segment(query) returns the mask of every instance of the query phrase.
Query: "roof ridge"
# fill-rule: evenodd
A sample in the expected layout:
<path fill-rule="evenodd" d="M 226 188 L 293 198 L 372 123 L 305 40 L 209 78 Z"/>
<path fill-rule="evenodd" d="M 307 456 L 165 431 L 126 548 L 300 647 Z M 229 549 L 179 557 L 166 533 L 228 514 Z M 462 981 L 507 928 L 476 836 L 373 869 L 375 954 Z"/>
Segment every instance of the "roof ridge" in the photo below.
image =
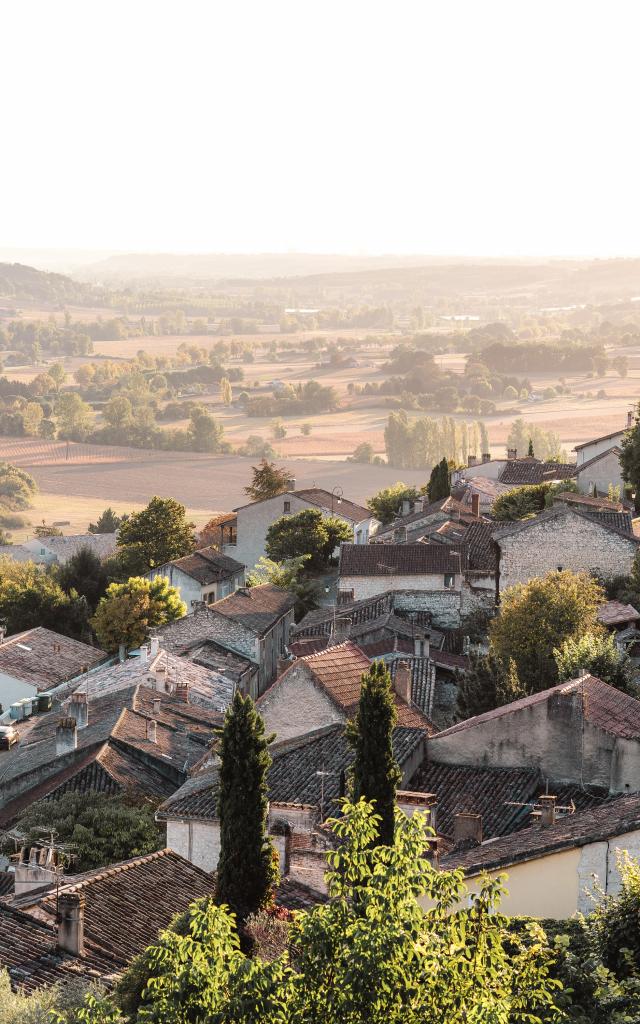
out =
<path fill-rule="evenodd" d="M 112 877 L 130 870 L 144 863 L 147 863 L 169 855 L 181 856 L 168 847 L 157 851 L 121 862 L 103 869 L 96 869 L 93 872 L 87 873 L 88 877 L 84 877 L 79 881 L 63 887 L 65 892 L 74 892 L 90 884 Z"/>

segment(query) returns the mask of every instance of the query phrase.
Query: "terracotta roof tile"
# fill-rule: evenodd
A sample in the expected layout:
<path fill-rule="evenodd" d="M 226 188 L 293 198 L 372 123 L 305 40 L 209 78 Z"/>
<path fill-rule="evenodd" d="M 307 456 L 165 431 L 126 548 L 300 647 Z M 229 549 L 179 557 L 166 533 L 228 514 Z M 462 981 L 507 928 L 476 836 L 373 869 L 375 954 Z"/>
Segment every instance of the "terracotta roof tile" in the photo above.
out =
<path fill-rule="evenodd" d="M 163 569 L 173 566 L 202 585 L 207 585 L 224 580 L 244 571 L 244 565 L 232 558 L 220 552 L 212 545 L 198 550 L 191 554 L 164 564 L 153 570 L 161 575 Z"/>
<path fill-rule="evenodd" d="M 237 622 L 253 632 L 262 635 L 267 632 L 288 612 L 292 610 L 295 604 L 295 598 L 291 593 L 271 584 L 264 584 L 249 588 L 240 588 L 232 594 L 209 606 L 210 612 L 214 615 L 221 615 Z"/>
<path fill-rule="evenodd" d="M 631 604 L 624 604 L 618 601 L 609 601 L 600 606 L 597 613 L 597 618 L 600 623 L 607 626 L 640 620 L 640 613 Z"/>
<path fill-rule="evenodd" d="M 108 657 L 105 652 L 97 648 L 42 627 L 37 627 L 5 638 L 0 644 L 0 672 L 35 684 L 38 690 L 44 690 L 78 676 L 88 667 L 94 666 Z"/>
<path fill-rule="evenodd" d="M 321 488 L 308 488 L 296 490 L 291 492 L 301 499 L 328 511 L 334 515 L 342 518 L 346 518 L 355 523 L 364 521 L 373 517 L 373 513 L 365 507 L 342 497 L 339 501 L 331 492 Z"/>
<path fill-rule="evenodd" d="M 460 545 L 430 544 L 416 543 L 411 544 L 366 545 L 342 544 L 340 555 L 340 576 L 388 576 L 391 582 L 394 575 L 456 574 L 466 567 L 466 549 Z"/>

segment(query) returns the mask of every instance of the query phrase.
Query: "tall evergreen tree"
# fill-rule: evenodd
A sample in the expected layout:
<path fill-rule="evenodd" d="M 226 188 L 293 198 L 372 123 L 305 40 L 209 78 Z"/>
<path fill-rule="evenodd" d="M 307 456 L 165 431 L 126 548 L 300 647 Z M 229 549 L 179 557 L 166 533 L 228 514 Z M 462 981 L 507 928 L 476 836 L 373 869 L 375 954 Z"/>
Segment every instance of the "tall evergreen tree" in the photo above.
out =
<path fill-rule="evenodd" d="M 533 442 L 532 438 L 529 439 L 528 452 L 528 457 L 534 457 L 534 449 Z"/>
<path fill-rule="evenodd" d="M 374 662 L 369 672 L 363 675 L 358 711 L 354 720 L 347 725 L 347 735 L 355 752 L 352 783 L 354 803 L 363 798 L 374 801 L 375 811 L 381 818 L 378 837 L 379 844 L 388 845 L 393 843 L 394 827 L 395 793 L 402 774 L 393 756 L 392 741 L 393 731 L 397 717 L 390 674 L 383 662 Z"/>
<path fill-rule="evenodd" d="M 427 489 L 428 493 L 429 501 L 433 502 L 449 496 L 450 492 L 450 479 L 449 466 L 446 458 L 442 458 L 440 462 L 432 469 Z"/>
<path fill-rule="evenodd" d="M 271 762 L 263 721 L 251 699 L 236 692 L 232 704 L 226 713 L 223 727 L 220 731 L 220 788 L 218 806 L 221 845 L 217 876 L 218 882 L 218 901 L 228 905 L 236 915 L 238 921 L 242 921 L 270 902 L 278 871 L 272 845 L 267 835 L 267 775 Z"/>

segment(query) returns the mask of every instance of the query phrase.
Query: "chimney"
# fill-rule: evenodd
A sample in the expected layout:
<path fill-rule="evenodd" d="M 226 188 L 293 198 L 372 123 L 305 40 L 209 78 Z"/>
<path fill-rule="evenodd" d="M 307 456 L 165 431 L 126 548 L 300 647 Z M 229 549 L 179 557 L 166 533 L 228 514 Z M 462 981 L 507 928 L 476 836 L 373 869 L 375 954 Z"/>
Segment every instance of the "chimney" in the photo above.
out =
<path fill-rule="evenodd" d="M 159 654 L 160 646 L 160 640 L 158 636 L 150 638 L 150 656 L 153 660 Z"/>
<path fill-rule="evenodd" d="M 88 704 L 86 692 L 77 692 L 72 695 L 68 708 L 68 713 L 70 717 L 75 718 L 78 730 L 86 727 L 88 723 Z"/>
<path fill-rule="evenodd" d="M 69 752 L 74 751 L 77 747 L 77 723 L 75 718 L 69 717 L 60 718 L 56 730 L 56 756 L 60 756 Z"/>
<path fill-rule="evenodd" d="M 459 849 L 470 848 L 482 843 L 482 816 L 474 813 L 462 812 L 454 815 L 454 848 Z"/>
<path fill-rule="evenodd" d="M 430 653 L 430 640 L 428 635 L 414 636 L 414 655 L 418 658 L 428 658 Z"/>
<path fill-rule="evenodd" d="M 292 491 L 295 490 L 296 484 L 296 479 L 294 476 L 290 476 L 287 481 L 287 484 L 288 490 Z"/>
<path fill-rule="evenodd" d="M 146 719 L 146 737 L 149 742 L 153 743 L 157 743 L 157 722 L 153 719 Z"/>
<path fill-rule="evenodd" d="M 468 468 L 471 468 L 477 466 L 479 461 L 476 455 L 469 455 L 468 458 Z"/>
<path fill-rule="evenodd" d="M 404 526 L 397 526 L 394 530 L 393 539 L 394 543 L 399 544 L 407 544 L 407 527 L 403 525 Z"/>
<path fill-rule="evenodd" d="M 627 413 L 627 429 L 631 429 L 633 426 L 633 412 L 634 411 L 630 410 Z"/>
<path fill-rule="evenodd" d="M 15 866 L 14 877 L 14 895 L 20 895 L 33 889 L 55 884 L 56 878 L 55 865 L 56 861 L 55 852 L 51 849 L 32 846 L 31 848 L 21 847 L 19 858 Z"/>
<path fill-rule="evenodd" d="M 57 945 L 59 950 L 69 953 L 74 956 L 84 956 L 84 909 L 85 903 L 84 896 L 75 892 L 67 892 L 61 891 L 58 898 L 58 922 Z"/>
<path fill-rule="evenodd" d="M 343 616 L 341 617 L 336 617 L 332 625 L 332 645 L 337 645 L 346 642 L 349 637 L 351 626 L 351 619 Z"/>
<path fill-rule="evenodd" d="M 118 658 L 120 663 L 124 663 L 126 656 L 126 647 L 124 643 L 120 643 L 118 650 Z"/>
<path fill-rule="evenodd" d="M 557 799 L 555 795 L 544 795 L 539 797 L 538 801 L 540 809 L 540 824 L 545 827 L 554 824 L 556 819 L 556 801 Z"/>
<path fill-rule="evenodd" d="M 155 719 L 159 716 L 161 708 L 161 699 L 154 696 L 152 703 L 153 714 Z"/>
<path fill-rule="evenodd" d="M 411 503 L 408 499 L 402 500 L 402 510 L 401 512 L 402 516 L 408 516 L 411 512 Z"/>
<path fill-rule="evenodd" d="M 509 448 L 507 451 L 507 456 L 508 460 L 512 461 L 517 459 L 517 449 L 515 448 Z"/>
<path fill-rule="evenodd" d="M 148 663 L 148 646 L 144 645 L 140 647 L 140 660 L 142 664 Z"/>
<path fill-rule="evenodd" d="M 177 699 L 182 701 L 188 703 L 189 688 L 187 683 L 178 683 L 176 687 L 175 694 Z"/>
<path fill-rule="evenodd" d="M 480 493 L 474 492 L 471 496 L 471 507 L 473 517 L 479 518 L 480 514 Z"/>
<path fill-rule="evenodd" d="M 394 690 L 398 696 L 404 700 L 407 704 L 411 704 L 412 692 L 412 678 L 411 667 L 407 661 L 396 661 L 396 669 L 393 681 Z"/>
<path fill-rule="evenodd" d="M 482 464 L 485 464 L 491 461 L 491 453 L 489 452 L 485 452 L 487 453 L 482 453 Z"/>

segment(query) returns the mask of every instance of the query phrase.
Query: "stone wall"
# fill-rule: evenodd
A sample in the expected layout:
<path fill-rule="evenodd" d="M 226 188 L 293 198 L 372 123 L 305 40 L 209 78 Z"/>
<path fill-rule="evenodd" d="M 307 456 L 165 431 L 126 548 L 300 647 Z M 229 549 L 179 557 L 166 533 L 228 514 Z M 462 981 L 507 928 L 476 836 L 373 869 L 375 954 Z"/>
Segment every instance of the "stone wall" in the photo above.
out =
<path fill-rule="evenodd" d="M 531 578 L 539 577 L 559 568 L 575 571 L 592 571 L 605 579 L 629 574 L 638 545 L 634 539 L 606 529 L 594 522 L 568 510 L 557 517 L 534 521 L 527 527 L 498 539 L 501 554 L 499 583 L 501 591 L 517 583 L 527 583 Z"/>
<path fill-rule="evenodd" d="M 598 495 L 607 496 L 610 485 L 618 487 L 620 496 L 624 496 L 624 484 L 618 455 L 610 451 L 596 462 L 589 465 L 582 471 L 578 470 L 577 483 L 580 493 L 588 495 Z"/>
<path fill-rule="evenodd" d="M 306 664 L 298 660 L 284 674 L 277 683 L 267 691 L 260 701 L 259 710 L 264 719 L 267 733 L 276 732 L 277 741 L 289 739 L 332 724 L 344 721 L 344 716 L 336 705 L 314 681 Z"/>
<path fill-rule="evenodd" d="M 576 692 L 569 694 L 555 694 L 546 700 L 481 721 L 449 734 L 443 733 L 427 739 L 428 758 L 436 762 L 496 767 L 537 767 L 546 777 L 559 782 L 581 783 L 604 787 L 613 792 L 632 792 L 640 790 L 640 743 L 615 737 L 583 719 L 581 693 Z"/>
<path fill-rule="evenodd" d="M 594 893 L 595 875 L 600 886 L 610 895 L 618 895 L 621 887 L 621 879 L 618 867 L 618 855 L 623 851 L 627 851 L 631 857 L 638 858 L 640 854 L 640 831 L 636 830 L 608 840 L 589 844 L 581 848 L 578 869 L 578 911 L 587 915 L 593 908 L 594 904 L 588 893 Z"/>

